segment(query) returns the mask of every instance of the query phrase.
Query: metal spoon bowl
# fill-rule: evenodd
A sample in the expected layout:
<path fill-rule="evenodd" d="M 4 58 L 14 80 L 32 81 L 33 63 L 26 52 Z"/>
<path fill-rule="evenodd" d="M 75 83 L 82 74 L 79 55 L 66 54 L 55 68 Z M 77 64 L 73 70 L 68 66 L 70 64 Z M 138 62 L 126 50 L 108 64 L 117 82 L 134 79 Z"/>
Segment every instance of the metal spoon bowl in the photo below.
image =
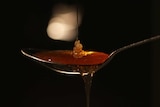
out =
<path fill-rule="evenodd" d="M 54 62 L 47 61 L 39 58 L 33 55 L 35 54 L 35 53 L 43 51 L 49 51 L 47 50 L 42 49 L 28 48 L 24 48 L 26 49 L 21 49 L 21 53 L 25 56 L 32 60 L 37 62 L 42 65 L 54 71 L 65 74 L 81 74 L 80 70 L 82 69 L 77 68 L 77 65 L 72 65 L 72 66 L 65 64 L 61 64 Z M 158 36 L 154 36 L 140 41 L 127 45 L 115 50 L 109 54 L 109 56 L 105 62 L 102 64 L 97 66 L 99 67 L 96 68 L 91 70 L 95 70 L 93 71 L 91 72 L 94 73 L 99 70 L 105 66 L 112 60 L 114 56 L 120 52 L 121 52 L 127 49 L 137 46 L 142 45 L 146 43 L 155 41 L 159 39 L 160 39 L 160 35 L 156 35 Z M 90 72 L 84 72 L 83 75 L 86 75 Z M 82 66 L 86 68 L 85 69 L 90 66 Z M 89 70 L 89 69 L 90 68 L 86 69 Z"/>

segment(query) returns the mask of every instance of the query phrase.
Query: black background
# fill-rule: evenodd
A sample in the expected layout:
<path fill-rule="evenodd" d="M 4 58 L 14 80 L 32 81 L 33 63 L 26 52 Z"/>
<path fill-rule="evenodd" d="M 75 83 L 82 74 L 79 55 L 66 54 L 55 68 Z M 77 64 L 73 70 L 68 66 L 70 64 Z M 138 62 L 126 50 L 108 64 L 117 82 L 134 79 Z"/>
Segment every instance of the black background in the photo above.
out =
<path fill-rule="evenodd" d="M 84 9 L 84 14 L 82 23 L 79 29 L 79 38 L 84 46 L 84 49 L 102 51 L 109 53 L 116 49 L 131 43 L 153 36 L 160 34 L 158 16 L 159 9 L 157 5 L 158 1 L 144 0 L 116 0 L 112 1 L 92 0 L 79 0 L 75 1 L 69 0 L 62 1 L 58 0 L 39 0 L 35 1 L 31 0 L 26 0 L 14 4 L 10 3 L 5 8 L 5 13 L 8 24 L 4 25 L 5 31 L 5 41 L 1 40 L 5 44 L 1 45 L 3 50 L 2 55 L 3 63 L 2 68 L 5 73 L 5 79 L 3 79 L 5 86 L 3 87 L 6 101 L 6 105 L 10 105 L 18 107 L 85 107 L 85 96 L 83 82 L 80 76 L 76 75 L 66 75 L 60 74 L 43 67 L 32 61 L 26 58 L 21 54 L 20 49 L 28 47 L 39 48 L 62 49 L 66 49 L 73 46 L 73 42 L 68 42 L 56 41 L 49 38 L 46 33 L 46 29 L 51 13 L 53 6 L 60 2 L 70 4 L 78 2 Z M 160 46 L 159 41 L 152 43 L 148 43 L 144 45 L 132 48 L 120 53 L 105 67 L 95 74 L 91 90 L 91 107 L 158 107 L 159 99 L 159 84 Z M 7 9 L 8 6 L 9 12 Z"/>

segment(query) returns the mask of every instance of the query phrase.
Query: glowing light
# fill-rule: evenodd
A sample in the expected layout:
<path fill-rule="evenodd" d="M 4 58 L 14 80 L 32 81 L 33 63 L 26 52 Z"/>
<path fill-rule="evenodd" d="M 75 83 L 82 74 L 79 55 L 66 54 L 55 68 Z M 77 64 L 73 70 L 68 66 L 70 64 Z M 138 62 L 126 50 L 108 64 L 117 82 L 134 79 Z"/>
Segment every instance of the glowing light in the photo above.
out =
<path fill-rule="evenodd" d="M 77 7 L 73 6 L 59 5 L 55 8 L 54 7 L 53 16 L 50 20 L 48 24 L 47 31 L 48 36 L 53 39 L 58 40 L 71 41 L 75 39 L 78 32 L 77 33 L 77 28 L 80 24 L 81 20 L 80 13 L 78 13 L 78 24 L 77 21 Z"/>

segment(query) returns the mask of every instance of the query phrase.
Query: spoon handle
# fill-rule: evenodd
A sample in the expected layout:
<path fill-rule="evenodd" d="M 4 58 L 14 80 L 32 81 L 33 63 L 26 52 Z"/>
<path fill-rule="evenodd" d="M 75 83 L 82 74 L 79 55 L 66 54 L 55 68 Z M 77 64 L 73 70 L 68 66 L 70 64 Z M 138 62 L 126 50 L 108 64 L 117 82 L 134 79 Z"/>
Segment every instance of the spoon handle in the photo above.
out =
<path fill-rule="evenodd" d="M 99 67 L 98 71 L 100 69 L 111 61 L 114 56 L 118 53 L 127 49 L 140 45 L 144 44 L 148 42 L 154 41 L 160 39 L 160 35 L 156 35 L 158 36 L 154 36 L 150 38 L 146 39 L 136 42 L 133 43 L 122 47 L 110 53 L 109 58 L 106 60 L 107 61 L 103 63 L 101 67 Z"/>
<path fill-rule="evenodd" d="M 109 56 L 109 60 L 105 62 L 107 63 L 118 53 L 127 49 L 140 45 L 153 41 L 160 39 L 160 35 L 156 35 L 158 36 L 154 36 L 150 38 L 149 38 L 136 42 L 130 44 L 122 47 L 118 49 L 117 49 L 111 53 L 110 54 Z M 105 64 L 104 63 L 104 65 L 105 65 Z"/>
<path fill-rule="evenodd" d="M 128 45 L 122 47 L 114 51 L 114 53 L 118 53 L 129 48 L 130 48 L 140 45 L 150 42 L 160 39 L 160 35 L 156 35 L 158 36 L 153 36 L 153 37 L 142 40 Z"/>

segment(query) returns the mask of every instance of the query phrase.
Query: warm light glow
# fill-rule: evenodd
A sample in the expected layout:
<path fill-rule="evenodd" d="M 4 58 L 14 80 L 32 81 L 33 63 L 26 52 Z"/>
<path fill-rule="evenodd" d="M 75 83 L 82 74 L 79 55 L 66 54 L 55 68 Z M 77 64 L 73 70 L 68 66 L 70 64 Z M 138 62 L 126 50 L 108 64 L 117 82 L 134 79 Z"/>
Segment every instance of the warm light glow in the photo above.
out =
<path fill-rule="evenodd" d="M 60 4 L 62 5 L 58 5 L 54 8 L 53 12 L 53 16 L 49 22 L 48 24 L 47 31 L 48 36 L 53 39 L 58 40 L 71 41 L 75 39 L 77 35 L 78 31 L 77 33 L 77 28 L 80 24 L 81 20 L 81 15 L 79 11 L 78 14 L 78 18 L 77 17 L 77 7 L 75 6 L 68 6 L 64 5 Z M 78 24 L 77 22 L 77 18 L 78 20 Z"/>

